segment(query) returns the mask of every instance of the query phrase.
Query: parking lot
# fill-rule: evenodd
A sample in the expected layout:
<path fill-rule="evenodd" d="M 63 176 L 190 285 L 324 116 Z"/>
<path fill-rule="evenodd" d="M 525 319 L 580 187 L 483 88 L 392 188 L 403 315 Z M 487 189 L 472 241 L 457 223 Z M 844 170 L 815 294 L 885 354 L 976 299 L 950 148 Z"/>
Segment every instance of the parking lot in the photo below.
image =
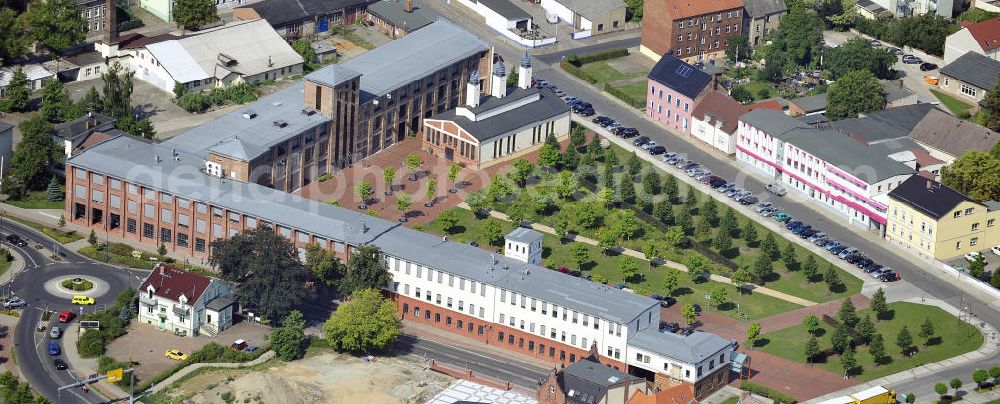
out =
<path fill-rule="evenodd" d="M 237 324 L 215 337 L 200 336 L 194 337 L 188 337 L 176 336 L 168 330 L 159 330 L 155 326 L 147 324 L 133 324 L 126 335 L 112 342 L 108 347 L 107 355 L 120 360 L 131 360 L 137 362 L 137 376 L 139 380 L 145 380 L 177 364 L 178 363 L 165 357 L 165 352 L 170 349 L 177 349 L 184 353 L 189 353 L 199 349 L 210 342 L 214 342 L 227 346 L 237 339 L 244 339 L 250 345 L 263 346 L 271 330 L 270 327 L 248 323 L 244 321 Z"/>

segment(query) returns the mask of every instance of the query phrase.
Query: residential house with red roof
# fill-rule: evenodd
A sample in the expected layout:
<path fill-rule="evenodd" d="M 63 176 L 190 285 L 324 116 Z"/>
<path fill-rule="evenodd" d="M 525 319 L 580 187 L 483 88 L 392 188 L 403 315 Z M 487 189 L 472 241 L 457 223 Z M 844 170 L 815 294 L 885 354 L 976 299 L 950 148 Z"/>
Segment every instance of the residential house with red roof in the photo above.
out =
<path fill-rule="evenodd" d="M 233 314 L 235 303 L 230 294 L 231 288 L 227 282 L 160 263 L 146 278 L 139 287 L 139 323 L 150 324 L 162 329 L 189 336 L 204 334 L 213 336 L 232 326 Z"/>
<path fill-rule="evenodd" d="M 1000 59 L 998 52 L 1000 48 L 1000 17 L 976 23 L 971 23 L 967 21 L 962 21 L 962 28 L 945 39 L 944 64 L 950 64 L 968 52 L 974 52 L 988 57 L 992 59 Z"/>
<path fill-rule="evenodd" d="M 729 97 L 725 92 L 717 90 L 710 92 L 696 104 L 692 117 L 691 135 L 714 148 L 728 155 L 733 155 L 736 151 L 736 144 L 735 137 L 738 126 L 739 117 L 749 111 L 749 107 L 743 105 Z"/>

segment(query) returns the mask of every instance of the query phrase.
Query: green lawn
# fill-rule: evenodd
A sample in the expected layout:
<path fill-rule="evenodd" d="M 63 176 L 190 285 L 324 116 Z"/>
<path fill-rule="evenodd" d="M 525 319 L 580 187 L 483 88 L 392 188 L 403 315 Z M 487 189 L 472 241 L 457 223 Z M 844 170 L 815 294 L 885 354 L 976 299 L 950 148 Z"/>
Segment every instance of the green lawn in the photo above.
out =
<path fill-rule="evenodd" d="M 942 104 L 956 116 L 961 116 L 963 112 L 967 114 L 972 107 L 973 109 L 973 105 L 967 103 L 959 100 L 947 94 L 936 90 L 930 90 L 941 102 Z"/>
<path fill-rule="evenodd" d="M 597 80 L 599 84 L 645 76 L 645 73 L 622 73 L 615 69 L 605 61 L 599 61 L 597 62 L 589 63 L 582 66 L 581 70 L 585 71 Z M 646 85 L 643 82 L 643 87 Z"/>
<path fill-rule="evenodd" d="M 671 294 L 678 300 L 678 304 L 699 303 L 706 310 L 712 310 L 704 296 L 717 286 L 725 286 L 733 304 L 721 307 L 719 311 L 724 314 L 741 320 L 745 319 L 753 320 L 796 309 L 802 306 L 761 294 L 750 293 L 742 295 L 738 294 L 733 286 L 713 281 L 692 282 L 686 273 L 680 273 L 680 285 Z M 617 254 L 605 256 L 598 247 L 584 244 L 587 248 L 591 262 L 584 263 L 579 269 L 585 274 L 600 275 L 607 279 L 610 285 L 624 283 L 641 294 L 667 294 L 662 285 L 667 268 L 663 267 L 650 268 L 648 262 L 630 257 L 625 258 L 637 261 L 641 276 L 634 282 L 625 282 L 619 272 L 619 261 L 622 257 Z M 483 235 L 482 226 L 483 220 L 477 220 L 470 211 L 459 208 L 452 208 L 460 219 L 459 224 L 448 233 L 445 232 L 437 221 L 430 222 L 424 230 L 439 234 L 449 234 L 452 239 L 461 242 L 474 242 L 493 251 L 499 251 L 499 247 L 489 246 Z M 570 268 L 577 268 L 571 247 L 573 242 L 561 243 L 556 236 L 544 234 L 542 259 L 554 267 L 563 266 Z M 513 223 L 507 222 L 505 230 L 513 229 Z M 746 317 L 739 316 L 738 312 L 746 313 Z"/>
<path fill-rule="evenodd" d="M 70 243 L 84 238 L 85 237 L 73 231 L 66 231 L 46 226 L 39 223 L 11 216 L 4 216 L 4 220 L 12 220 L 35 229 L 41 232 L 47 236 L 54 239 L 62 244 Z"/>
<path fill-rule="evenodd" d="M 26 209 L 64 209 L 65 205 L 65 201 L 61 200 L 57 201 L 47 201 L 47 193 L 44 189 L 40 191 L 29 191 L 25 197 L 17 200 L 13 199 L 6 200 L 5 203 L 18 207 Z"/>
<path fill-rule="evenodd" d="M 983 336 L 975 327 L 963 322 L 941 309 L 936 307 L 905 302 L 896 302 L 888 305 L 894 314 L 891 320 L 886 320 L 876 323 L 877 332 L 884 336 L 886 353 L 889 357 L 888 363 L 879 366 L 875 366 L 866 346 L 857 346 L 855 358 L 861 370 L 857 377 L 862 380 L 871 380 L 922 365 L 939 361 L 977 349 L 983 343 Z M 797 362 L 805 362 L 804 349 L 808 336 L 806 328 L 801 325 L 769 333 L 763 334 L 766 344 L 756 349 Z M 917 353 L 909 357 L 902 356 L 900 348 L 896 344 L 896 338 L 900 330 L 905 324 L 908 328 L 918 349 Z M 923 339 L 918 336 L 921 323 L 928 317 L 934 325 L 936 341 L 933 337 L 929 346 L 923 346 Z M 818 339 L 821 350 L 829 349 L 831 345 L 830 338 L 834 330 L 828 325 L 822 322 L 822 329 L 819 333 Z M 843 373 L 838 356 L 831 356 L 824 362 L 813 365 L 837 373 Z M 868 311 L 859 311 L 859 316 L 863 317 Z"/>

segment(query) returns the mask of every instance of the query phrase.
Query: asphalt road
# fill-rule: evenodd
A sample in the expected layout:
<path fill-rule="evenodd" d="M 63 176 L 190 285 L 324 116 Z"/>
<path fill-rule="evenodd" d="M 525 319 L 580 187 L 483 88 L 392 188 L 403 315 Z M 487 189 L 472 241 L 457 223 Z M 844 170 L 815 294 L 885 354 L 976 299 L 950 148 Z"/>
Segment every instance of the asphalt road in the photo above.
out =
<path fill-rule="evenodd" d="M 109 291 L 100 296 L 95 296 L 96 305 L 84 307 L 83 313 L 102 309 L 114 303 L 117 293 L 129 287 L 137 287 L 143 276 L 143 272 L 133 272 L 96 263 L 74 252 L 59 248 L 64 255 L 63 261 L 55 262 L 35 248 L 35 244 L 54 245 L 52 240 L 34 230 L 15 222 L 7 220 L 2 222 L 0 230 L 4 238 L 12 232 L 20 235 L 30 243 L 25 247 L 12 246 L 4 241 L 4 246 L 16 250 L 26 259 L 25 269 L 15 275 L 12 284 L 3 285 L 3 291 L 12 290 L 14 294 L 26 300 L 28 304 L 22 311 L 14 336 L 18 367 L 21 373 L 37 391 L 56 403 L 98 403 L 106 401 L 93 392 L 85 393 L 78 389 L 70 389 L 60 393 L 58 387 L 76 382 L 72 368 L 58 372 L 53 365 L 54 358 L 64 358 L 64 354 L 49 357 L 47 350 L 48 333 L 35 332 L 36 325 L 41 319 L 43 310 L 48 309 L 57 313 L 63 310 L 71 310 L 80 315 L 80 306 L 70 305 L 67 296 L 56 296 L 45 290 L 44 283 L 57 276 L 70 274 L 88 276 L 101 279 L 109 284 Z M 72 343 L 76 338 L 64 336 L 56 341 L 62 349 L 64 343 Z M 50 318 L 49 327 L 57 324 L 57 314 Z"/>

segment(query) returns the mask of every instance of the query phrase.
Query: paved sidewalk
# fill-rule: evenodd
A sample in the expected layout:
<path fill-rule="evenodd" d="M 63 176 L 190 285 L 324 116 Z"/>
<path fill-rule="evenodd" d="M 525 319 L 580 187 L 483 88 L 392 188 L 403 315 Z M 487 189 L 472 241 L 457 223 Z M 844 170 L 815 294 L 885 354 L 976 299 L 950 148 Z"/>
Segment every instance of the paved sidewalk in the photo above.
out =
<path fill-rule="evenodd" d="M 773 297 L 803 306 L 810 306 L 817 305 L 817 303 L 806 299 L 801 298 L 768 288 L 758 286 L 754 286 L 752 291 Z M 580 242 L 594 246 L 598 246 L 599 243 L 595 240 L 576 234 L 569 234 L 566 239 L 570 240 Z M 684 272 L 688 272 L 688 268 L 683 264 L 667 260 L 661 258 L 658 260 L 662 266 L 676 269 Z M 641 252 L 626 248 L 618 247 L 617 249 L 622 254 L 630 256 L 639 259 L 649 261 L 649 259 Z M 531 228 L 535 230 L 553 235 L 558 235 L 552 227 L 537 223 L 531 223 Z M 710 280 L 728 284 L 735 285 L 729 278 L 714 274 L 710 274 Z M 511 221 L 509 217 L 504 213 L 493 210 L 489 211 L 490 216 L 502 220 Z M 469 210 L 470 208 L 467 203 L 463 202 L 457 205 L 458 207 Z"/>
<path fill-rule="evenodd" d="M 973 326 L 978 326 L 984 337 L 984 342 L 977 350 L 960 355 L 937 362 L 928 364 L 867 382 L 849 389 L 839 390 L 808 401 L 812 403 L 819 402 L 835 397 L 842 396 L 876 386 L 885 386 L 932 374 L 950 367 L 970 363 L 976 363 L 983 362 L 985 368 L 990 367 L 984 361 L 993 356 L 1000 350 L 1000 338 L 994 325 L 982 322 Z M 935 299 L 927 299 L 919 297 L 913 297 L 902 301 L 936 306 L 956 316 L 961 314 L 958 309 L 945 302 Z M 989 402 L 988 397 L 1000 396 L 1000 392 L 978 393 L 967 391 L 974 398 L 981 399 L 986 401 L 969 401 L 972 402 Z M 964 396 L 962 402 L 968 400 Z M 926 400 L 927 398 L 917 397 Z"/>

